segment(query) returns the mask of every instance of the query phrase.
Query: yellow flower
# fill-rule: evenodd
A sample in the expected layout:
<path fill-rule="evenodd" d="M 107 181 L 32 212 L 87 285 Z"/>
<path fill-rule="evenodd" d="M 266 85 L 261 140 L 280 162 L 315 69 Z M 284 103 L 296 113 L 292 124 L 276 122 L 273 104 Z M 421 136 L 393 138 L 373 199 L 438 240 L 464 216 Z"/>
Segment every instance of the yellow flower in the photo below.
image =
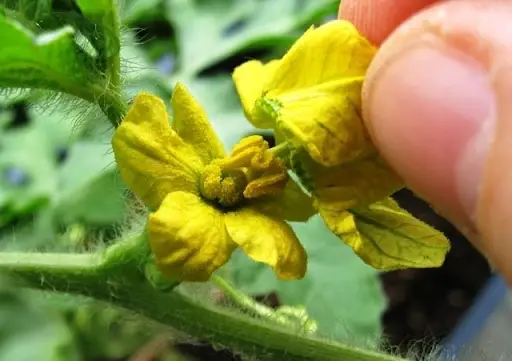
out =
<path fill-rule="evenodd" d="M 408 214 L 389 199 L 389 195 L 403 187 L 403 182 L 379 155 L 371 141 L 361 117 L 361 90 L 365 74 L 376 50 L 348 21 L 337 20 L 309 30 L 296 42 L 282 59 L 263 64 L 257 61 L 249 61 L 236 69 L 232 75 L 246 115 L 250 122 L 258 128 L 273 128 L 278 143 L 286 143 L 290 149 L 289 165 L 315 199 L 315 205 L 327 226 L 355 251 L 364 260 L 376 268 L 389 269 L 408 267 L 428 267 L 441 265 L 450 246 L 444 236 Z M 400 227 L 400 219 L 410 235 L 392 229 Z M 380 227 L 364 227 L 369 219 Z M 400 244 L 415 245 L 409 248 Z"/>
<path fill-rule="evenodd" d="M 205 281 L 218 268 L 227 262 L 235 249 L 239 247 L 252 259 L 270 265 L 281 279 L 295 279 L 303 277 L 306 269 L 306 254 L 291 228 L 284 220 L 295 221 L 306 221 L 314 212 L 309 197 L 290 179 L 282 162 L 275 157 L 262 137 L 254 136 L 243 139 L 228 158 L 223 147 L 212 128 L 203 109 L 182 84 L 177 84 L 172 99 L 173 120 L 171 125 L 163 102 L 155 96 L 145 93 L 138 95 L 126 117 L 116 131 L 112 142 L 117 163 L 122 177 L 128 186 L 153 212 L 149 215 L 148 228 L 150 244 L 162 274 L 176 279 L 190 281 Z"/>
<path fill-rule="evenodd" d="M 378 154 L 361 119 L 361 90 L 366 71 L 376 50 L 348 21 L 337 20 L 306 32 L 282 59 L 263 64 L 258 61 L 250 61 L 235 69 L 233 77 L 247 117 L 258 128 L 274 128 L 278 142 L 286 142 L 292 149 L 291 161 L 296 172 L 314 196 L 320 209 L 324 203 L 337 203 L 339 208 L 343 210 L 359 205 L 366 205 L 384 198 L 402 187 L 403 182 Z"/>
<path fill-rule="evenodd" d="M 332 166 L 358 159 L 375 151 L 360 116 L 361 88 L 367 68 L 374 55 L 376 50 L 349 22 L 340 20 L 330 22 L 315 29 L 311 28 L 296 42 L 282 59 L 264 65 L 257 61 L 251 61 L 242 65 L 235 70 L 233 77 L 248 119 L 258 128 L 274 128 L 292 145 L 305 148 L 314 160 L 325 166 Z"/>

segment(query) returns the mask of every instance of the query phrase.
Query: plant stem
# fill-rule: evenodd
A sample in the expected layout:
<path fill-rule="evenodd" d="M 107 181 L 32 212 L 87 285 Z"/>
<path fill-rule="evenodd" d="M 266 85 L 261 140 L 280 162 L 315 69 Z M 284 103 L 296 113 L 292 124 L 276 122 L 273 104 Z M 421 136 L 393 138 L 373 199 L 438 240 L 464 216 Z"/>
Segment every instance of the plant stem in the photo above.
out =
<path fill-rule="evenodd" d="M 231 284 L 223 278 L 217 275 L 213 275 L 211 278 L 211 282 L 221 290 L 234 302 L 240 307 L 251 313 L 255 316 L 261 317 L 263 319 L 280 325 L 287 328 L 289 330 L 294 330 L 302 333 L 307 332 L 313 334 L 317 328 L 316 322 L 308 319 L 307 313 L 303 310 L 295 309 L 290 307 L 281 307 L 275 310 L 256 301 L 246 294 L 238 290 Z M 285 308 L 289 312 L 284 312 Z"/>
<path fill-rule="evenodd" d="M 121 78 L 121 65 L 120 50 L 106 59 L 107 63 L 108 81 L 107 92 L 98 98 L 98 103 L 100 108 L 107 117 L 115 129 L 117 127 L 127 111 L 127 103 L 122 99 Z M 112 0 L 112 7 L 107 20 L 106 21 L 110 26 L 115 32 L 115 38 L 120 40 L 120 24 L 118 4 L 116 0 Z"/>
<path fill-rule="evenodd" d="M 114 55 L 113 55 L 107 59 L 107 68 L 109 72 L 109 83 L 114 93 L 119 94 L 121 89 L 120 88 L 121 81 L 120 50 Z M 119 6 L 116 0 L 112 0 L 113 3 L 111 11 L 109 12 L 110 16 L 107 22 L 111 25 L 116 33 L 115 37 L 120 40 L 120 31 Z"/>
<path fill-rule="evenodd" d="M 285 159 L 289 157 L 290 152 L 290 148 L 287 142 L 283 142 L 279 144 L 269 149 L 269 150 L 272 154 L 278 158 Z"/>
<path fill-rule="evenodd" d="M 107 117 L 109 121 L 115 129 L 118 126 L 126 114 L 128 110 L 128 106 L 118 93 L 114 93 L 108 90 L 107 92 L 96 97 L 96 101 L 101 110 Z"/>
<path fill-rule="evenodd" d="M 214 275 L 211 279 L 212 283 L 221 290 L 233 301 L 238 305 L 243 308 L 254 313 L 255 314 L 269 320 L 273 320 L 274 312 L 270 307 L 265 306 L 254 300 L 249 296 L 237 290 L 227 281 L 220 276 Z"/>
<path fill-rule="evenodd" d="M 285 141 L 269 149 L 269 152 L 273 154 L 276 158 L 280 159 L 285 165 L 288 169 L 290 166 L 290 160 L 291 148 L 287 141 Z"/>
<path fill-rule="evenodd" d="M 193 337 L 255 357 L 260 360 L 357 361 L 405 361 L 402 359 L 316 338 L 295 334 L 279 326 L 263 322 L 220 308 L 214 308 L 186 297 L 176 291 L 168 292 L 161 292 L 152 287 L 142 276 L 140 269 L 140 252 L 144 238 L 135 238 L 115 245 L 113 250 L 109 249 L 103 254 L 82 254 L 0 253 L 0 273 L 15 277 L 30 287 L 43 290 L 70 293 L 84 295 L 122 307 L 186 333 Z"/>

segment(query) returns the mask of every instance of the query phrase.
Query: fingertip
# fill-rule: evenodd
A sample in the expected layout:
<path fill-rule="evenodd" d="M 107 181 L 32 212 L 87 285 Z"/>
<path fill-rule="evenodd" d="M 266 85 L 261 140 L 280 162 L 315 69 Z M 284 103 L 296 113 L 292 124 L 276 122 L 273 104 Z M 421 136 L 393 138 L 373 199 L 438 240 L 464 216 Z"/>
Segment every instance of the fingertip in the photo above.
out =
<path fill-rule="evenodd" d="M 509 100 L 512 95 L 512 44 L 510 40 L 512 3 L 499 0 L 464 0 L 445 2 L 420 12 L 405 23 L 387 39 L 370 67 L 363 91 L 364 117 L 374 141 L 384 157 L 403 178 L 408 186 L 425 198 L 459 227 L 464 227 L 480 237 L 470 236 L 473 242 L 480 240 L 479 247 L 512 285 L 512 264 L 510 260 L 512 252 L 512 204 L 509 200 L 512 196 L 512 157 L 512 107 Z"/>
<path fill-rule="evenodd" d="M 408 18 L 428 6 L 440 1 L 441 0 L 345 0 L 341 2 L 338 15 L 339 18 L 352 22 L 369 41 L 376 45 L 380 45 L 393 31 L 397 27 Z"/>

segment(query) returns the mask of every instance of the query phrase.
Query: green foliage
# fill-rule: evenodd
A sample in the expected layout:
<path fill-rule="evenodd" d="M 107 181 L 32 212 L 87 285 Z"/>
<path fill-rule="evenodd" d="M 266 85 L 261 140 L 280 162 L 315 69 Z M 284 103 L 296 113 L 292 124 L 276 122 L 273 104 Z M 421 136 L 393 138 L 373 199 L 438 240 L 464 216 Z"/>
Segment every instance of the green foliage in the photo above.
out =
<path fill-rule="evenodd" d="M 93 305 L 86 305 L 81 307 L 72 307 L 68 312 L 67 318 L 70 327 L 74 330 L 76 337 L 79 342 L 78 348 L 81 350 L 84 360 L 95 360 L 103 358 L 119 359 L 135 352 L 151 339 L 151 332 L 147 331 L 159 332 L 153 328 L 141 329 L 141 323 L 125 317 L 128 315 L 114 309 L 102 309 Z"/>
<path fill-rule="evenodd" d="M 290 44 L 295 38 L 294 32 L 300 28 L 321 19 L 325 15 L 334 13 L 340 1 L 326 0 L 307 1 L 293 0 L 288 1 L 228 0 L 217 1 L 199 0 L 167 0 L 166 16 L 175 28 L 179 50 L 180 71 L 182 75 L 194 75 L 221 61 L 244 51 L 258 49 L 266 49 Z"/>
<path fill-rule="evenodd" d="M 87 86 L 90 82 L 92 75 L 87 69 L 83 57 L 78 56 L 73 38 L 75 32 L 72 27 L 66 26 L 57 30 L 45 32 L 39 35 L 33 33 L 18 22 L 0 15 L 0 31 L 3 37 L 2 48 L 0 55 L 0 86 L 4 88 L 43 88 L 65 92 L 86 98 L 89 97 Z"/>
<path fill-rule="evenodd" d="M 118 34 L 117 5 L 113 0 L 37 0 L 3 0 L 0 6 L 9 17 L 16 19 L 34 32 L 53 30 L 66 25 L 70 26 L 94 48 L 94 58 L 95 66 L 102 71 L 106 71 L 108 58 L 119 54 L 120 46 L 120 39 Z M 84 45 L 83 40 L 78 42 Z"/>
<path fill-rule="evenodd" d="M 42 308 L 40 300 L 34 300 L 30 297 L 30 293 L 20 291 L 11 287 L 2 279 L 0 286 L 0 322 L 3 326 L 0 330 L 0 361 L 29 361 L 33 360 L 50 361 L 78 361 L 83 359 L 77 350 L 73 333 L 68 327 L 62 315 L 55 310 L 47 307 Z"/>
<path fill-rule="evenodd" d="M 22 128 L 16 128 L 0 133 L 0 137 L 3 149 L 0 155 L 0 172 L 2 176 L 0 182 L 0 226 L 7 223 L 14 217 L 32 212 L 37 208 L 48 202 L 51 193 L 55 187 L 55 173 L 56 169 L 54 147 L 47 135 L 53 132 L 50 122 L 46 127 L 40 127 L 36 124 Z"/>
<path fill-rule="evenodd" d="M 60 186 L 58 192 L 55 196 L 55 209 L 59 218 L 63 223 L 70 224 L 77 222 L 104 226 L 121 222 L 125 214 L 125 200 L 123 196 L 124 187 L 116 171 L 112 155 L 107 153 L 109 148 L 104 143 L 89 141 L 76 142 L 71 148 L 68 161 L 62 167 L 59 178 Z M 85 159 L 84 154 L 88 155 Z"/>
<path fill-rule="evenodd" d="M 380 320 L 385 304 L 376 271 L 365 264 L 355 256 L 350 248 L 343 245 L 325 226 L 321 218 L 316 216 L 304 224 L 299 223 L 293 224 L 294 230 L 308 252 L 308 272 L 303 280 L 296 282 L 284 282 L 277 279 L 272 271 L 263 265 L 256 263 L 239 253 L 232 263 L 231 278 L 236 285 L 252 295 L 263 295 L 275 292 L 283 304 L 293 306 L 305 306 L 310 316 L 318 322 L 319 332 L 323 335 L 333 339 L 350 341 L 351 343 L 375 346 L 379 344 L 381 333 Z"/>
<path fill-rule="evenodd" d="M 59 19 L 66 10 L 71 10 L 70 5 L 72 3 L 66 0 L 61 1 L 57 1 L 47 0 L 2 0 L 0 3 L 0 12 L 6 15 L 7 17 L 15 19 L 20 22 L 26 27 L 36 32 L 42 29 L 47 30 L 52 30 L 60 27 L 66 23 Z M 53 12 L 54 8 L 60 10 L 57 12 Z"/>
<path fill-rule="evenodd" d="M 81 222 L 96 226 L 108 226 L 122 221 L 125 214 L 124 188 L 116 172 L 113 158 L 108 143 L 100 139 L 80 139 L 78 131 L 74 131 L 74 138 L 70 136 L 73 128 L 73 123 L 69 121 L 70 111 L 69 107 L 55 107 L 51 110 L 31 109 L 28 114 L 30 124 L 24 127 L 8 129 L 0 134 L 3 150 L 0 154 L 0 185 L 0 218 L 4 224 L 17 216 L 32 213 L 45 207 L 45 212 L 53 215 L 48 218 L 59 224 L 70 224 Z"/>
<path fill-rule="evenodd" d="M 91 41 L 97 53 L 99 59 L 98 63 L 103 71 L 107 70 L 109 59 L 118 55 L 120 51 L 120 43 L 118 17 L 117 2 L 113 0 L 76 0 L 76 4 L 80 9 L 82 13 L 93 25 L 84 35 Z"/>

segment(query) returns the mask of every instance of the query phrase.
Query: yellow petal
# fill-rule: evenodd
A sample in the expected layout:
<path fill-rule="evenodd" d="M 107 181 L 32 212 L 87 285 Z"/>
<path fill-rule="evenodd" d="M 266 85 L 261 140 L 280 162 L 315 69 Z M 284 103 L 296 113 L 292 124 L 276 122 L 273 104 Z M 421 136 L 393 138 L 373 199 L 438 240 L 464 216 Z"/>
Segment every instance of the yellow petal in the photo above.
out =
<path fill-rule="evenodd" d="M 168 117 L 164 104 L 160 98 L 147 93 L 142 93 L 135 97 L 133 104 L 125 118 L 115 132 L 112 143 L 115 156 L 122 178 L 130 189 L 150 208 L 156 209 L 169 192 L 181 190 L 198 193 L 197 180 L 203 167 L 201 160 L 195 153 L 172 129 L 169 124 Z"/>
<path fill-rule="evenodd" d="M 288 142 L 297 147 L 304 147 L 315 161 L 326 166 L 333 166 L 349 162 L 363 157 L 374 152 L 375 150 L 361 117 L 361 89 L 363 81 L 363 77 L 335 82 L 282 95 L 276 99 L 280 104 L 276 110 L 277 115 L 276 127 Z"/>
<path fill-rule="evenodd" d="M 308 31 L 296 42 L 285 56 L 280 60 L 263 90 L 262 95 L 252 112 L 254 118 L 277 130 L 289 142 L 298 147 L 304 147 L 316 161 L 326 166 L 333 166 L 349 162 L 372 153 L 374 148 L 361 118 L 361 90 L 365 74 L 376 50 L 365 38 L 361 36 L 353 25 L 347 21 L 337 20 Z"/>
<path fill-rule="evenodd" d="M 269 80 L 273 72 L 277 67 L 279 61 L 273 60 L 266 64 L 256 60 L 251 60 L 241 65 L 234 70 L 233 75 L 233 79 L 243 107 L 247 119 L 255 126 L 259 128 L 271 128 L 273 125 L 273 121 L 268 122 L 263 119 L 253 119 L 253 111 L 255 103 L 263 94 L 263 89 L 265 82 Z"/>
<path fill-rule="evenodd" d="M 438 267 L 443 264 L 446 254 L 450 248 L 450 244 L 444 235 L 416 218 L 401 208 L 390 198 L 365 207 L 361 207 L 347 212 L 320 210 L 320 214 L 330 230 L 355 251 L 363 261 L 377 269 L 386 270 L 400 269 L 409 267 L 418 268 Z"/>
<path fill-rule="evenodd" d="M 400 178 L 387 164 L 384 160 L 375 153 L 367 158 L 343 165 L 332 167 L 325 167 L 315 162 L 303 151 L 298 151 L 292 158 L 292 167 L 306 188 L 312 192 L 318 209 L 324 209 L 335 212 L 342 212 L 350 208 L 367 205 L 385 198 L 403 187 L 403 182 Z"/>
<path fill-rule="evenodd" d="M 226 228 L 233 241 L 239 245 L 245 253 L 255 261 L 265 263 L 273 267 L 279 278 L 284 279 L 301 279 L 305 274 L 307 263 L 307 257 L 304 249 L 295 235 L 291 227 L 283 221 L 278 220 L 267 216 L 251 208 L 244 208 L 242 209 L 225 215 Z"/>
<path fill-rule="evenodd" d="M 150 244 L 160 270 L 165 276 L 184 281 L 206 281 L 213 272 L 228 261 L 236 246 L 231 240 L 227 233 L 222 212 L 209 205 L 193 194 L 184 192 L 176 192 L 168 195 L 164 200 L 158 211 L 149 215 L 148 229 Z"/>
<path fill-rule="evenodd" d="M 223 145 L 217 136 L 212 127 L 203 108 L 190 93 L 183 84 L 179 83 L 175 86 L 171 102 L 173 113 L 173 127 L 177 133 L 185 142 L 193 147 L 195 151 L 200 157 L 205 165 L 209 164 L 213 159 L 222 158 L 226 155 Z"/>
<path fill-rule="evenodd" d="M 263 91 L 269 99 L 282 94 L 322 84 L 343 79 L 363 77 L 377 49 L 367 41 L 349 21 L 337 20 L 325 24 L 315 29 L 311 28 L 299 39 L 279 62 L 270 80 L 266 84 Z"/>
<path fill-rule="evenodd" d="M 316 213 L 311 197 L 306 194 L 294 180 L 290 179 L 281 193 L 273 196 L 265 197 L 250 202 L 252 207 L 260 211 L 265 214 L 278 219 L 282 219 L 293 222 L 305 222 Z"/>

